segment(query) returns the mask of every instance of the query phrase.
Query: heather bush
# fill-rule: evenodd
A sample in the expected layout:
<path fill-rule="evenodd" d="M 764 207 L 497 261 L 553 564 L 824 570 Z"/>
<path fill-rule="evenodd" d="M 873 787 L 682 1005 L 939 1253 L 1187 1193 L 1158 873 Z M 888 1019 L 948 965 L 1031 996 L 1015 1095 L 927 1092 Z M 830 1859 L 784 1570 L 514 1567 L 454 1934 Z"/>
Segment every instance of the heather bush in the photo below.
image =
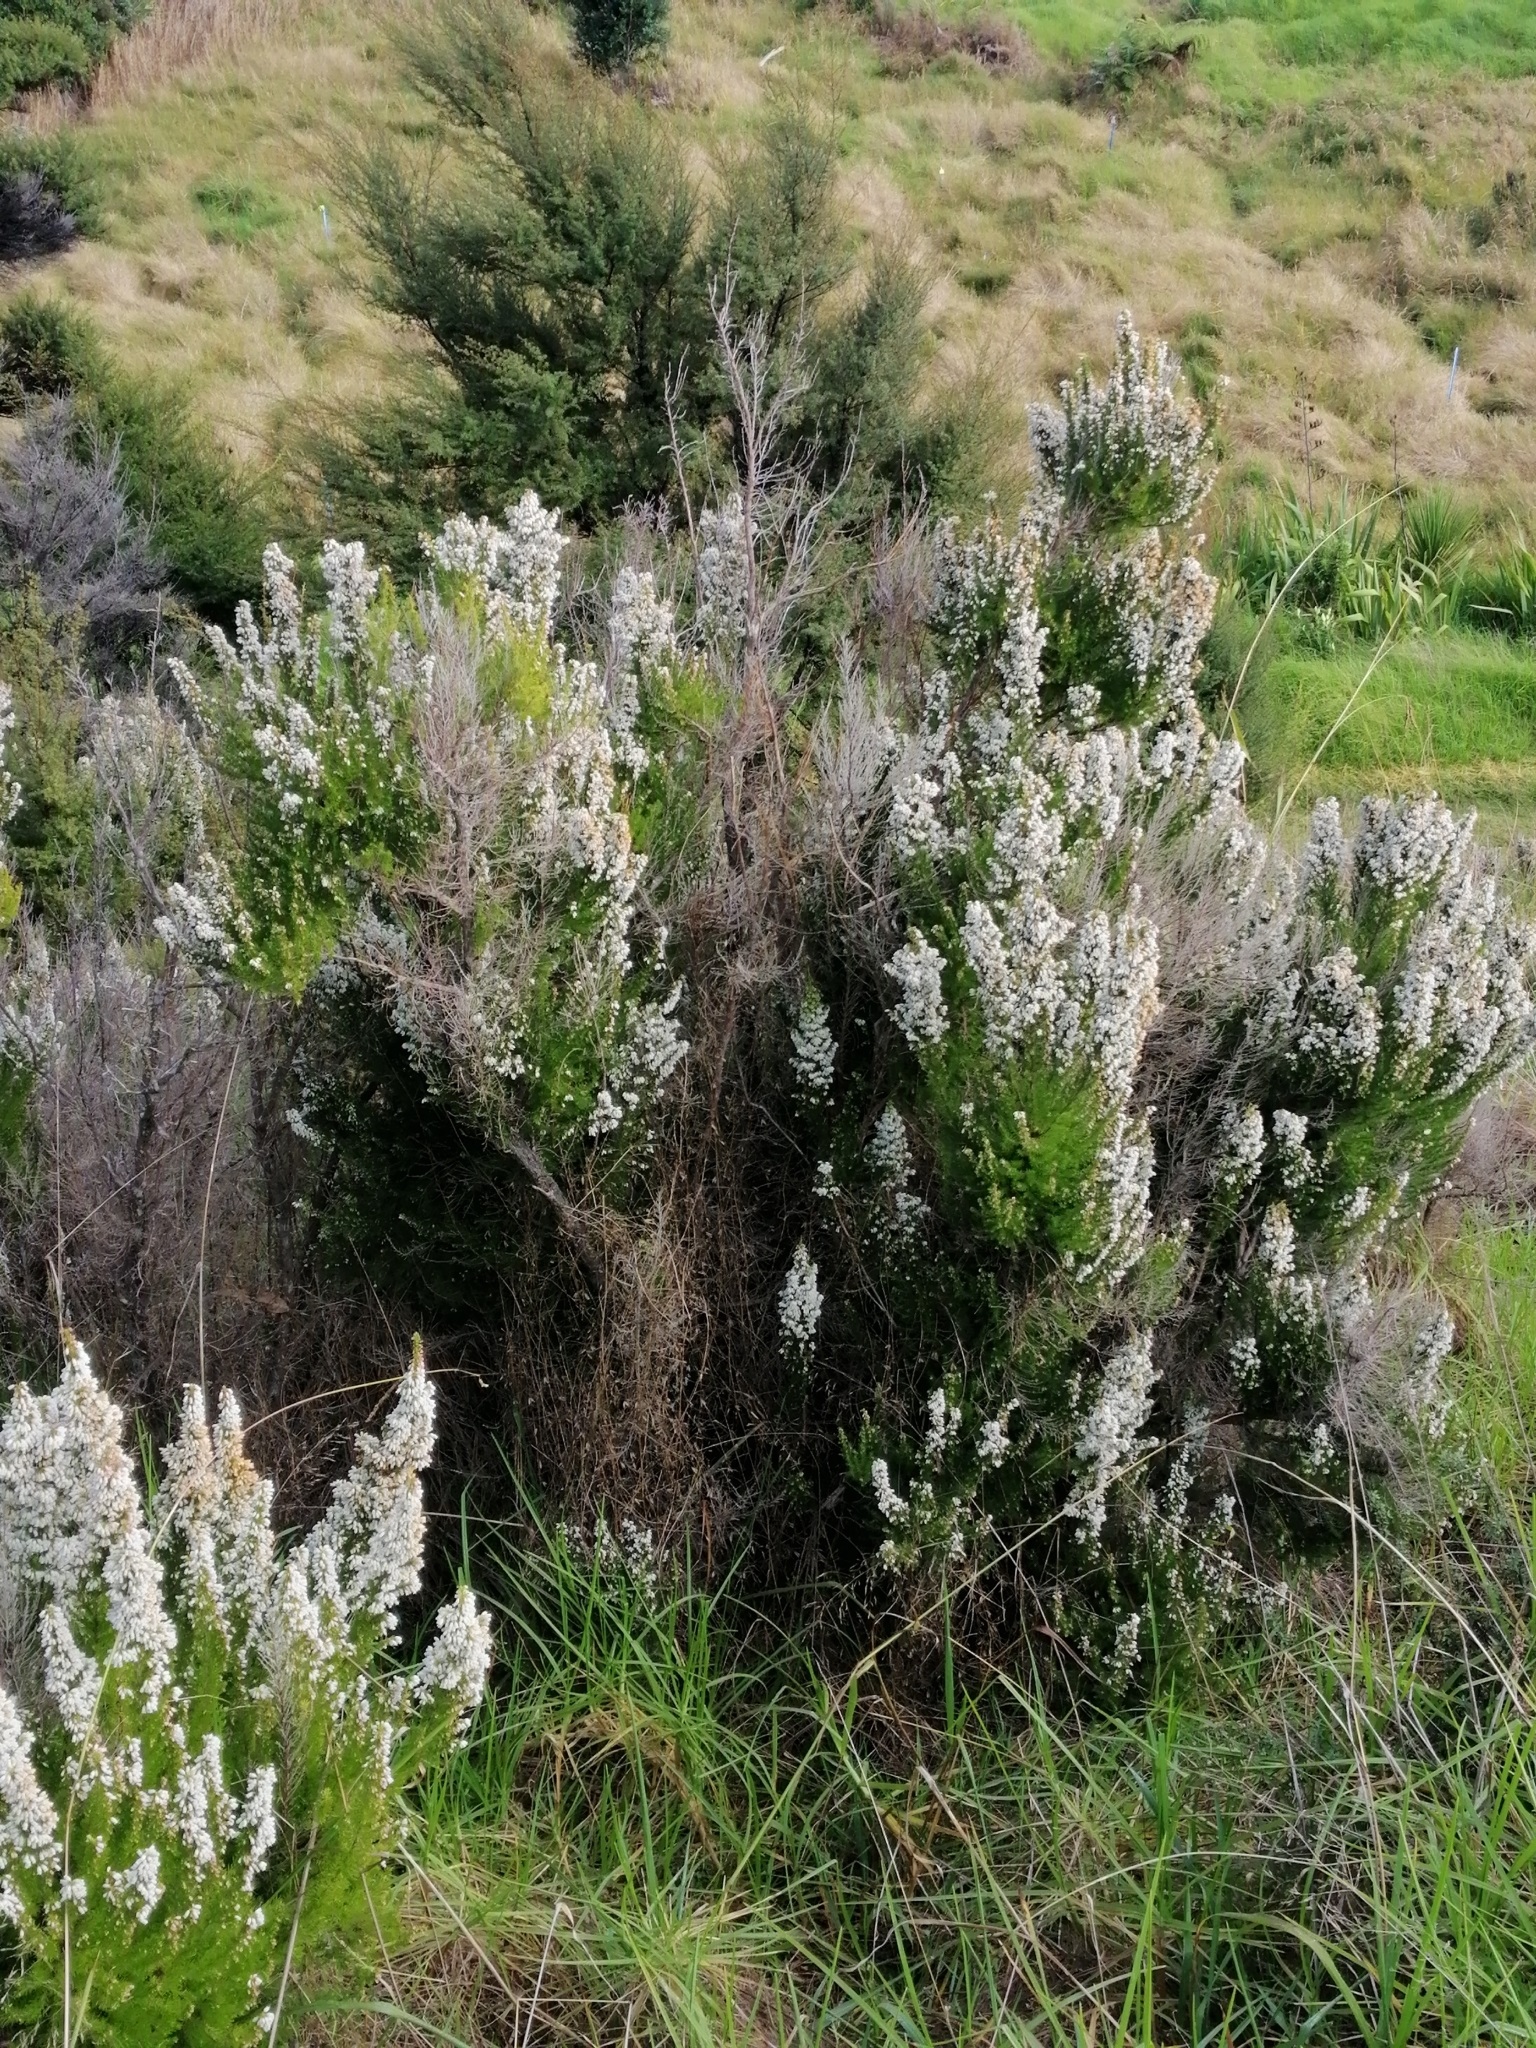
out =
<path fill-rule="evenodd" d="M 92 433 L 81 449 L 68 401 L 36 406 L 28 414 L 21 434 L 0 463 L 0 584 L 13 589 L 33 580 L 44 605 L 55 614 L 77 614 L 99 652 L 109 654 L 128 640 L 141 639 L 164 613 L 162 571 L 143 521 L 129 510 L 117 446 Z"/>
<path fill-rule="evenodd" d="M 421 1587 L 425 1527 L 419 1475 L 432 1456 L 435 1398 L 418 1349 L 380 1434 L 360 1436 L 354 1463 L 307 1541 L 282 1551 L 272 1528 L 273 1490 L 249 1460 L 239 1406 L 226 1392 L 210 1428 L 203 1392 L 193 1385 L 146 1508 L 123 1440 L 123 1420 L 77 1342 L 66 1334 L 64 1373 L 48 1395 L 16 1387 L 0 1428 L 0 1568 L 5 1596 L 0 1697 L 0 1971 L 8 2020 L 89 2042 L 277 2040 L 306 1973 L 345 1984 L 389 1921 L 402 1789 L 433 1754 L 462 1733 L 485 1684 L 490 1633 L 467 1588 L 438 1613 L 435 1634 L 415 1669 L 389 1669 L 401 1608 Z"/>
<path fill-rule="evenodd" d="M 316 1243 L 397 1301 L 504 1353 L 522 1441 L 578 1517 L 713 1542 L 772 1498 L 764 1562 L 815 1547 L 882 1601 L 963 1573 L 997 1592 L 1023 1583 L 1109 1678 L 1127 1680 L 1147 1613 L 1197 1633 L 1272 1592 L 1298 1547 L 1338 1539 L 1333 1497 L 1356 1468 L 1404 1516 L 1457 1436 L 1441 1372 L 1456 1330 L 1392 1265 L 1389 1241 L 1446 1173 L 1471 1103 L 1529 1043 L 1534 960 L 1469 835 L 1433 797 L 1363 805 L 1355 831 L 1326 804 L 1294 861 L 1244 813 L 1241 747 L 1206 728 L 1197 683 L 1215 592 L 1188 531 L 1209 481 L 1204 424 L 1179 393 L 1173 362 L 1122 325 L 1110 380 L 1081 375 L 1031 421 L 1039 479 L 1017 529 L 912 526 L 881 543 L 847 603 L 856 628 L 830 675 L 808 661 L 795 621 L 827 564 L 827 491 L 794 448 L 809 373 L 779 354 L 762 314 L 736 327 L 728 289 L 716 297 L 720 381 L 736 405 L 737 488 L 685 502 L 686 530 L 634 523 L 599 590 L 562 573 L 569 537 L 531 492 L 496 522 L 458 517 L 429 539 L 410 595 L 375 574 L 356 544 L 324 551 L 325 610 L 308 615 L 287 561 L 269 550 L 265 617 L 212 636 L 213 673 L 178 670 L 215 804 L 159 914 L 160 935 L 216 982 L 300 997 L 290 1123 L 311 1162 L 302 1200 Z"/>

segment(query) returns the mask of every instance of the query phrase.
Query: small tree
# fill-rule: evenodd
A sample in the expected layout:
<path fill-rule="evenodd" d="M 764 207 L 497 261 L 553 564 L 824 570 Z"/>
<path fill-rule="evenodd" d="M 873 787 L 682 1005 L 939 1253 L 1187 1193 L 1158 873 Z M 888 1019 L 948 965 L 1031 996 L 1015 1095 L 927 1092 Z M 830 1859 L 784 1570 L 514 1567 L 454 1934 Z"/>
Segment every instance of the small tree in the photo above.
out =
<path fill-rule="evenodd" d="M 585 61 L 596 70 L 611 72 L 629 69 L 640 58 L 665 46 L 670 0 L 573 0 L 573 26 L 576 45 Z"/>

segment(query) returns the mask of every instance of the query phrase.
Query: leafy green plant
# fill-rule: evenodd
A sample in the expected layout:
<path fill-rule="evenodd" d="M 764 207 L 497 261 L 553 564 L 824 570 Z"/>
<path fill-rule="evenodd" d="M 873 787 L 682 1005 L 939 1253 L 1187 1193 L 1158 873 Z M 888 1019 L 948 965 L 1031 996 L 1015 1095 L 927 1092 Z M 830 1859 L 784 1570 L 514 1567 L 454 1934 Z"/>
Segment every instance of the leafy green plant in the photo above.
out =
<path fill-rule="evenodd" d="M 1479 523 L 1476 513 L 1440 490 L 1411 494 L 1402 505 L 1399 549 L 1409 568 L 1447 582 L 1462 568 L 1470 557 Z"/>
<path fill-rule="evenodd" d="M 1467 616 L 1472 623 L 1524 638 L 1536 634 L 1536 555 L 1519 537 L 1489 563 L 1469 564 L 1461 580 Z"/>
<path fill-rule="evenodd" d="M 0 20 L 0 93 L 7 101 L 18 93 L 51 84 L 80 85 L 88 78 L 93 67 L 90 49 L 73 29 L 42 19 Z"/>
<path fill-rule="evenodd" d="M 360 544 L 326 543 L 322 567 L 331 601 L 325 633 L 306 627 L 291 564 L 275 547 L 265 556 L 268 637 L 262 638 L 248 606 L 241 605 L 234 645 L 215 627 L 209 631 L 221 674 L 214 692 L 204 691 L 184 663 L 175 668 L 191 701 L 204 705 L 219 765 L 244 798 L 233 876 L 207 854 L 197 889 L 173 888 L 176 921 L 196 946 L 213 948 L 257 988 L 301 990 L 321 958 L 331 949 L 369 879 L 385 882 L 418 843 L 425 822 L 416 775 L 406 750 L 407 714 L 420 679 L 384 621 L 369 614 L 380 578 L 366 566 Z"/>
<path fill-rule="evenodd" d="M 1126 98 L 1150 78 L 1179 75 L 1200 46 L 1197 35 L 1171 36 L 1140 20 L 1129 23 L 1106 49 L 1083 68 L 1074 85 L 1079 98 Z"/>

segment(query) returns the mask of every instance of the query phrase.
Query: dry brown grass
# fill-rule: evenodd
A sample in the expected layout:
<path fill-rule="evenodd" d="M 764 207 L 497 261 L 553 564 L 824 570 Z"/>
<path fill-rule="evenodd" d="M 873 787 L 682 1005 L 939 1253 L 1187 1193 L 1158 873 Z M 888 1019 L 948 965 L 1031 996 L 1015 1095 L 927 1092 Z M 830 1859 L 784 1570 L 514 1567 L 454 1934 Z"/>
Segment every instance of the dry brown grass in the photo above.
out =
<path fill-rule="evenodd" d="M 195 69 L 229 59 L 256 43 L 269 43 L 289 29 L 303 12 L 306 0 L 157 0 L 147 17 L 127 36 L 118 41 L 96 77 L 91 94 L 92 109 L 103 111 L 139 100 Z"/>

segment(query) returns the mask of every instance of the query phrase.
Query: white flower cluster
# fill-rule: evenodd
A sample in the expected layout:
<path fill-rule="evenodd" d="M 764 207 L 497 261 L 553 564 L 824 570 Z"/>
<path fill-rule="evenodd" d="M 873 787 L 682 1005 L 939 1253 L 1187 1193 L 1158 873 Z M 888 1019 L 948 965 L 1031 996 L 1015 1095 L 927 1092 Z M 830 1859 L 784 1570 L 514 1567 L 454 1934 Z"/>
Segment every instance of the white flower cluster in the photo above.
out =
<path fill-rule="evenodd" d="M 1318 805 L 1296 875 L 1296 902 L 1337 941 L 1350 918 L 1362 927 L 1365 944 L 1380 958 L 1384 932 L 1396 948 L 1396 958 L 1374 984 L 1365 977 L 1354 945 L 1334 943 L 1298 978 L 1272 1022 L 1299 1025 L 1297 1047 L 1326 1080 L 1363 1093 L 1386 1079 L 1408 1095 L 1461 1095 L 1518 1056 L 1529 1040 L 1536 1017 L 1536 932 L 1514 921 L 1492 880 L 1477 870 L 1470 817 L 1460 820 L 1433 795 L 1395 801 L 1376 797 L 1363 801 L 1354 844 L 1345 840 L 1336 800 Z"/>
<path fill-rule="evenodd" d="M 1106 1363 L 1097 1396 L 1080 1421 L 1074 1451 L 1081 1470 L 1065 1512 L 1079 1523 L 1079 1541 L 1097 1541 L 1107 1517 L 1110 1487 L 1156 1446 L 1140 1435 L 1153 1408 L 1152 1390 L 1158 1375 L 1152 1363 L 1151 1334 L 1141 1334 L 1116 1350 Z"/>
<path fill-rule="evenodd" d="M 684 1035 L 676 1015 L 686 987 L 680 978 L 660 1001 L 643 1001 L 632 1005 L 608 1082 L 599 1090 L 589 1124 L 589 1134 L 598 1137 L 617 1129 L 644 1104 L 652 1101 L 681 1064 L 690 1049 L 690 1042 Z"/>
<path fill-rule="evenodd" d="M 733 493 L 717 507 L 705 507 L 698 520 L 695 572 L 696 595 L 695 620 L 700 635 L 733 646 L 745 633 L 750 567 L 748 550 L 753 538 L 749 536 L 741 493 Z"/>
<path fill-rule="evenodd" d="M 947 1031 L 948 1014 L 942 987 L 943 955 L 919 930 L 910 930 L 904 944 L 886 965 L 886 973 L 896 982 L 901 994 L 891 1014 L 910 1047 L 917 1053 L 941 1043 Z"/>
<path fill-rule="evenodd" d="M 581 1525 L 562 1520 L 556 1527 L 557 1545 L 599 1576 L 614 1576 L 628 1586 L 648 1610 L 657 1610 L 662 1584 L 662 1569 L 654 1530 L 627 1516 L 621 1519 L 617 1532 L 610 1528 L 605 1512 L 599 1509 L 590 1534 Z"/>
<path fill-rule="evenodd" d="M 1458 870 L 1415 926 L 1388 1009 L 1393 1074 L 1442 1094 L 1456 1096 L 1511 1062 L 1529 1041 L 1536 1014 L 1536 931 L 1512 924 L 1491 880 Z"/>
<path fill-rule="evenodd" d="M 616 744 L 600 675 L 595 663 L 567 661 L 563 649 L 556 647 L 549 718 L 535 758 L 529 785 L 529 818 L 538 844 L 547 858 L 582 876 L 601 893 L 602 911 L 594 967 L 599 987 L 625 972 L 630 963 L 629 937 L 633 900 L 645 863 L 633 848 L 628 813 L 621 800 L 616 771 Z"/>
<path fill-rule="evenodd" d="M 516 504 L 507 506 L 502 526 L 456 514 L 436 537 L 422 535 L 422 548 L 436 567 L 446 573 L 469 578 L 483 587 L 488 623 L 494 632 L 512 630 L 544 641 L 550 633 L 559 584 L 561 558 L 569 538 L 560 532 L 560 513 L 543 506 L 536 492 L 528 489 Z"/>
<path fill-rule="evenodd" d="M 1101 386 L 1085 371 L 1060 386 L 1061 407 L 1032 406 L 1029 418 L 1031 441 L 1046 488 L 1070 503 L 1099 480 L 1114 482 L 1163 476 L 1166 480 L 1166 501 L 1159 516 L 1174 523 L 1189 518 L 1210 484 L 1210 475 L 1201 465 L 1206 432 L 1197 410 L 1177 393 L 1178 364 L 1161 341 L 1148 356 L 1127 311 L 1117 321 L 1115 358 L 1107 383 Z"/>
<path fill-rule="evenodd" d="M 823 1305 L 816 1264 L 803 1241 L 797 1244 L 791 1265 L 783 1283 L 779 1300 L 779 1319 L 782 1348 L 786 1355 L 803 1363 L 808 1360 L 813 1350 Z"/>
<path fill-rule="evenodd" d="M 1353 868 L 1358 886 L 1364 885 L 1402 905 L 1432 890 L 1451 866 L 1463 867 L 1475 827 L 1475 813 L 1460 820 L 1432 794 L 1399 800 L 1369 796 L 1361 801 L 1358 832 L 1353 846 Z"/>
<path fill-rule="evenodd" d="M 1355 953 L 1350 947 L 1340 947 L 1316 962 L 1304 983 L 1301 999 L 1302 1027 L 1297 1041 L 1299 1049 L 1326 1077 L 1364 1093 L 1372 1081 L 1381 1040 L 1380 1004 L 1375 988 L 1362 975 Z"/>
<path fill-rule="evenodd" d="M 647 765 L 647 753 L 637 734 L 642 684 L 665 675 L 678 655 L 673 605 L 657 595 L 653 573 L 625 565 L 617 572 L 610 597 L 608 620 L 608 671 L 609 717 L 614 731 L 617 756 L 631 774 L 641 774 Z"/>
<path fill-rule="evenodd" d="M 1400 1403 L 1408 1420 L 1434 1441 L 1444 1438 L 1452 1407 L 1452 1398 L 1442 1379 L 1442 1369 L 1456 1342 L 1456 1332 L 1450 1317 L 1442 1308 L 1421 1327 L 1414 1340 L 1409 1362 L 1398 1391 Z"/>
<path fill-rule="evenodd" d="M 489 1097 L 499 1118 L 507 1091 L 538 1071 L 539 1053 L 526 1005 L 538 979 L 529 972 L 527 939 L 541 924 L 566 951 L 558 978 L 569 1006 L 566 1022 L 591 1033 L 604 1075 L 586 1120 L 587 1135 L 599 1140 L 632 1123 L 678 1069 L 690 1046 L 678 1017 L 686 990 L 681 980 L 654 996 L 637 984 L 631 928 L 645 861 L 633 846 L 628 806 L 630 782 L 648 763 L 637 729 L 642 682 L 663 673 L 678 656 L 672 605 L 657 594 L 653 572 L 622 567 L 610 592 L 604 663 L 572 659 L 549 636 L 562 548 L 558 516 L 528 493 L 501 529 L 459 520 L 429 547 L 442 566 L 478 582 L 525 639 L 535 640 L 548 665 L 549 699 L 546 715 L 522 729 L 505 717 L 484 738 L 509 779 L 495 802 L 521 814 L 510 854 L 521 915 L 487 920 L 496 937 L 465 966 L 447 1029 L 433 1004 L 406 1000 L 416 962 L 379 960 L 401 991 L 396 1020 L 423 1074 L 440 1071 L 445 1054 L 475 1095 Z M 667 934 L 662 930 L 644 974 L 663 969 Z"/>
<path fill-rule="evenodd" d="M 70 1745 L 65 1775 L 73 1807 L 93 1818 L 67 1842 L 58 1811 L 32 1764 L 32 1739 L 11 1696 L 0 1689 L 0 1912 L 21 1924 L 52 1926 L 66 1901 L 79 1914 L 116 1913 L 137 1926 L 175 1905 L 173 1934 L 197 1922 L 216 1889 L 253 1892 L 277 1838 L 277 1762 L 253 1764 L 239 1792 L 227 1785 L 221 1736 L 209 1730 L 194 1749 L 183 1724 L 207 1703 L 184 1693 L 179 1671 L 203 1671 L 212 1644 L 238 1677 L 247 1740 L 264 1721 L 274 1756 L 288 1753 L 307 1713 L 327 1718 L 329 1754 L 356 1739 L 382 1792 L 407 1703 L 462 1728 L 483 1691 L 490 1655 L 489 1623 L 466 1590 L 439 1614 L 436 1638 L 404 1688 L 375 1688 L 368 1675 L 371 1647 L 393 1628 L 398 1601 L 420 1588 L 424 1528 L 419 1473 L 432 1454 L 433 1399 L 419 1347 L 381 1433 L 360 1438 L 357 1459 L 308 1542 L 279 1559 L 271 1526 L 272 1490 L 247 1460 L 238 1406 L 226 1392 L 210 1432 L 200 1391 L 189 1387 L 151 1526 L 122 1441 L 123 1417 L 96 1381 L 87 1354 L 70 1338 L 59 1387 L 41 1398 L 18 1386 L 0 1428 L 0 1569 L 38 1601 L 44 1688 Z M 174 1620 L 155 1550 L 164 1544 L 176 1556 Z M 238 1917 L 248 1939 L 262 1927 L 262 1910 L 248 1901 Z M 108 1843 L 131 1845 L 126 1862 L 108 1862 Z"/>
<path fill-rule="evenodd" d="M 875 1458 L 870 1465 L 870 1486 L 876 1507 L 889 1533 L 881 1542 L 879 1558 L 887 1571 L 906 1571 L 937 1555 L 947 1566 L 961 1563 L 975 1514 L 965 1492 L 941 1491 L 934 1485 L 935 1463 L 931 1475 L 916 1476 L 907 1495 L 898 1492 L 891 1478 L 891 1467 L 885 1458 Z"/>
<path fill-rule="evenodd" d="M 878 1213 L 873 1228 L 875 1236 L 897 1246 L 911 1244 L 928 1213 L 928 1205 L 910 1186 L 913 1173 L 912 1153 L 904 1120 L 894 1104 L 887 1104 L 880 1114 L 865 1150 L 865 1157 L 882 1201 L 888 1206 Z"/>
<path fill-rule="evenodd" d="M 1304 1115 L 1282 1108 L 1276 1108 L 1271 1119 L 1274 1144 L 1279 1163 L 1281 1179 L 1288 1193 L 1295 1193 L 1315 1176 L 1315 1166 L 1306 1146 L 1308 1122 Z"/>
<path fill-rule="evenodd" d="M 976 1498 L 980 1477 L 1002 1465 L 1013 1447 L 1008 1430 L 1017 1401 L 1010 1402 L 1000 1414 L 983 1420 L 973 1446 L 976 1471 L 967 1475 L 964 1460 L 955 1458 L 965 1436 L 965 1407 L 954 1388 L 941 1385 L 931 1391 L 925 1405 L 925 1428 L 912 1456 L 916 1471 L 906 1496 L 893 1483 L 888 1459 L 879 1456 L 871 1461 L 870 1480 L 874 1504 L 887 1529 L 878 1558 L 889 1572 L 908 1571 L 937 1560 L 946 1565 L 959 1564 L 976 1534 L 988 1526 Z"/>
<path fill-rule="evenodd" d="M 33 1586 L 44 1603 L 66 1618 L 100 1590 L 120 1665 L 152 1712 L 168 1687 L 176 1632 L 162 1605 L 160 1580 L 131 1463 L 121 1441 L 122 1415 L 95 1380 L 85 1351 L 69 1337 L 63 1374 L 55 1391 L 41 1397 L 18 1385 L 0 1430 L 0 1565 L 13 1583 Z"/>
<path fill-rule="evenodd" d="M 361 544 L 327 540 L 321 554 L 328 606 L 320 622 L 307 620 L 292 563 L 274 543 L 263 554 L 265 633 L 246 600 L 237 607 L 234 644 L 214 625 L 206 636 L 225 678 L 235 687 L 237 717 L 257 773 L 276 807 L 275 843 L 299 846 L 305 830 L 328 814 L 328 792 L 373 789 L 375 802 L 407 781 L 411 717 L 424 671 L 398 635 L 385 650 L 375 646 L 369 617 L 379 575 L 369 567 Z M 252 945 L 252 908 L 282 920 L 288 875 L 264 870 L 251 876 L 252 903 L 237 904 L 231 881 L 213 855 L 198 845 L 194 878 L 169 889 L 169 911 L 156 922 L 160 936 L 214 965 L 225 965 Z M 301 878 L 310 891 L 337 898 L 344 885 L 341 874 L 320 871 Z M 198 680 L 182 662 L 171 663 L 188 702 L 200 702 Z M 252 955 L 249 965 L 260 974 L 268 963 Z"/>
<path fill-rule="evenodd" d="M 14 702 L 9 682 L 0 681 L 0 835 L 12 820 L 21 802 L 22 791 L 7 763 L 8 740 L 15 723 Z"/>
<path fill-rule="evenodd" d="M 791 1063 L 798 1085 L 812 1101 L 824 1101 L 832 1092 L 837 1048 L 826 1007 L 814 985 L 807 983 L 798 1017 L 791 1029 Z"/>
<path fill-rule="evenodd" d="M 59 1025 L 55 1006 L 52 964 L 43 931 L 28 920 L 4 961 L 0 983 L 0 1061 L 14 1073 L 36 1075 L 46 1068 L 59 1042 Z"/>
<path fill-rule="evenodd" d="M 1248 1104 L 1240 1109 L 1234 1106 L 1228 1110 L 1223 1129 L 1221 1149 L 1216 1159 L 1216 1176 L 1218 1184 L 1226 1193 L 1238 1193 L 1251 1186 L 1261 1170 L 1266 1143 L 1263 1114 L 1256 1105 Z"/>

